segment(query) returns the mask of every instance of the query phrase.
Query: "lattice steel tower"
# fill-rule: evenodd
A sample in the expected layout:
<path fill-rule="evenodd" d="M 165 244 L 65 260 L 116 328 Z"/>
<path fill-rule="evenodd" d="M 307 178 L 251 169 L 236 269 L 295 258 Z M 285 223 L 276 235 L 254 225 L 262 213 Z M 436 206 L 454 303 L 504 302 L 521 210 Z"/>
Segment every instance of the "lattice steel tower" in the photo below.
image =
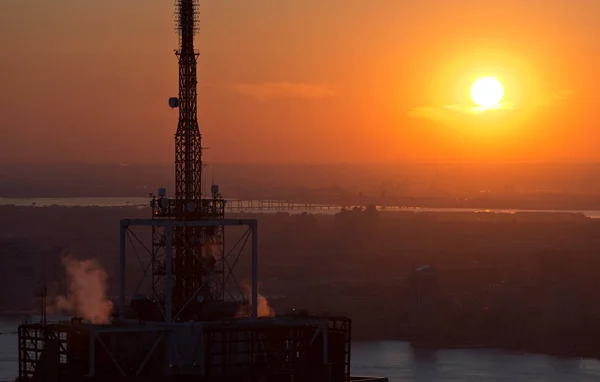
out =
<path fill-rule="evenodd" d="M 217 185 L 211 185 L 211 196 L 203 196 L 202 191 L 202 155 L 201 136 L 197 116 L 197 79 L 196 68 L 199 54 L 194 47 L 194 37 L 198 29 L 198 0 L 176 0 L 176 29 L 179 35 L 179 48 L 175 51 L 179 64 L 179 96 L 168 99 L 171 108 L 179 108 L 179 119 L 175 137 L 175 198 L 167 198 L 165 189 L 160 189 L 158 197 L 152 197 L 153 219 L 166 219 L 183 221 L 214 220 L 224 219 L 225 201 L 221 198 Z M 153 298 L 164 304 L 166 268 L 170 266 L 173 276 L 168 290 L 172 290 L 174 315 L 173 319 L 188 319 L 206 314 L 206 307 L 225 299 L 225 290 L 224 267 L 220 267 L 224 254 L 224 230 L 222 226 L 214 225 L 201 227 L 178 227 L 172 237 L 166 237 L 160 227 L 153 228 L 152 271 Z M 172 264 L 166 264 L 166 249 L 172 244 Z"/>
<path fill-rule="evenodd" d="M 180 38 L 180 49 L 176 51 L 179 62 L 179 96 L 178 100 L 179 114 L 179 121 L 175 138 L 176 192 L 176 200 L 197 200 L 202 198 L 201 187 L 202 157 L 201 136 L 197 119 L 197 84 L 196 65 L 199 54 L 194 50 L 194 36 L 197 30 L 197 12 L 198 0 L 177 0 L 176 23 Z"/>

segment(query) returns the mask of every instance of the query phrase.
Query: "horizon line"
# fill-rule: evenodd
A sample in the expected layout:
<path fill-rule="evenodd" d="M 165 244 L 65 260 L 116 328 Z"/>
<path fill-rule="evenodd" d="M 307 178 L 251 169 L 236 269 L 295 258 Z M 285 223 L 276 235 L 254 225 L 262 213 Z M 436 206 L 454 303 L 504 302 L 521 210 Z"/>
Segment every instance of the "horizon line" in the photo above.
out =
<path fill-rule="evenodd" d="M 356 161 L 257 161 L 252 162 L 234 161 L 225 161 L 205 162 L 204 165 L 208 167 L 216 165 L 249 166 L 283 166 L 290 165 L 294 166 L 301 165 L 312 166 L 329 165 L 408 165 L 440 165 L 455 164 L 484 165 L 523 164 L 559 165 L 570 164 L 600 164 L 600 159 L 589 160 L 579 159 L 547 160 L 502 160 L 478 161 L 426 160 L 418 160 L 379 161 L 360 162 Z M 58 166 L 75 166 L 79 167 L 88 166 L 120 166 L 124 167 L 135 166 L 174 166 L 174 163 L 168 162 L 133 162 L 129 163 L 121 162 L 89 162 L 85 163 L 79 162 L 58 161 L 54 162 L 16 162 L 12 163 L 6 162 L 0 162 L 0 167 L 25 166 L 47 167 Z"/>

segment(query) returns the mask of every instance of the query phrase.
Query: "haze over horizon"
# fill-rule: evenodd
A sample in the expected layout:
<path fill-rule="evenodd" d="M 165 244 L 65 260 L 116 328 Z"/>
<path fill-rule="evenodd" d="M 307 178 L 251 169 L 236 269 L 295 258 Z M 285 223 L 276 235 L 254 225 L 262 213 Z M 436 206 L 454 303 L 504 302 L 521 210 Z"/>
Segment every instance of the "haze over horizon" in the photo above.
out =
<path fill-rule="evenodd" d="M 599 1 L 585 0 L 565 2 L 511 0 L 493 3 L 470 0 L 379 1 L 345 0 L 286 2 L 264 0 L 205 1 L 201 1 L 201 29 L 195 46 L 201 53 L 198 66 L 199 120 L 208 163 L 241 162 L 331 163 L 408 162 L 541 162 L 600 161 L 595 145 L 600 136 L 595 115 L 600 79 L 595 72 L 600 63 Z M 172 163 L 177 111 L 168 109 L 167 98 L 177 94 L 177 61 L 172 51 L 177 45 L 171 1 L 149 2 L 108 0 L 101 2 L 22 0 L 4 0 L 0 6 L 0 40 L 6 52 L 0 64 L 0 125 L 4 133 L 0 146 L 0 163 Z M 483 113 L 472 113 L 468 90 L 474 80 L 487 75 L 496 76 L 506 89 L 502 107 Z"/>

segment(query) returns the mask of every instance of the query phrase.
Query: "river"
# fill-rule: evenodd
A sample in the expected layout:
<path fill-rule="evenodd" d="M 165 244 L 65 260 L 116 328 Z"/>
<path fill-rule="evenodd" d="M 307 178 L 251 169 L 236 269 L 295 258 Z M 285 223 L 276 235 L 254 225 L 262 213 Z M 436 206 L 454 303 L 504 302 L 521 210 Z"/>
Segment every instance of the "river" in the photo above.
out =
<path fill-rule="evenodd" d="M 484 382 L 492 381 L 505 382 L 551 381 L 560 382 L 583 382 L 600 381 L 600 361 L 584 359 L 564 359 L 543 355 L 513 354 L 497 350 L 486 349 L 468 350 L 444 350 L 438 351 L 414 350 L 404 341 L 367 341 L 365 342 L 352 342 L 352 375 L 384 376 L 389 378 L 390 382 L 412 381 L 435 382 L 449 381 Z M 0 381 L 13 381 L 18 373 L 17 337 L 16 332 L 18 321 L 6 318 L 0 319 Z"/>

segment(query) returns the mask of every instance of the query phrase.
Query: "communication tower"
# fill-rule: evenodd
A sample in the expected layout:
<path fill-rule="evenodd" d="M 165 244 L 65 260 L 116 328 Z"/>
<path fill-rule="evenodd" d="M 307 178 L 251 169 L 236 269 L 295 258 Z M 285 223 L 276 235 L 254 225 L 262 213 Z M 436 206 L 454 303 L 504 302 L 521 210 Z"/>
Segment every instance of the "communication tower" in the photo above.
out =
<path fill-rule="evenodd" d="M 260 317 L 258 309 L 258 224 L 256 219 L 225 219 L 225 203 L 216 184 L 211 186 L 210 195 L 202 195 L 202 156 L 201 137 L 197 119 L 196 65 L 199 54 L 194 50 L 194 35 L 197 29 L 198 0 L 176 0 L 176 11 L 180 45 L 176 53 L 179 63 L 179 96 L 168 99 L 170 107 L 179 109 L 179 120 L 175 136 L 175 161 L 176 183 L 174 197 L 169 197 L 166 189 L 161 188 L 151 201 L 152 217 L 145 219 L 124 219 L 120 221 L 120 290 L 117 314 L 94 324 L 89 317 L 74 318 L 69 322 L 19 325 L 19 381 L 37 381 L 50 377 L 63 381 L 124 379 L 134 381 L 165 380 L 233 381 L 317 381 L 350 382 L 351 321 L 346 317 L 324 317 L 307 314 L 300 314 Z M 233 272 L 247 241 L 251 238 L 251 309 L 247 309 L 249 297 L 242 294 Z M 224 237 L 225 227 L 248 228 L 225 254 Z M 145 228 L 144 234 L 152 233 L 151 246 L 135 234 L 136 227 Z M 138 263 L 144 269 L 141 281 L 131 267 Z M 129 295 L 133 285 L 138 286 L 130 300 Z"/>
<path fill-rule="evenodd" d="M 175 138 L 175 198 L 168 198 L 165 189 L 160 189 L 157 197 L 152 198 L 152 218 L 160 220 L 195 221 L 206 220 L 214 221 L 224 219 L 226 201 L 221 197 L 216 184 L 211 187 L 211 194 L 206 197 L 202 192 L 202 153 L 201 136 L 197 115 L 197 62 L 199 54 L 194 47 L 194 38 L 198 28 L 198 0 L 176 0 L 176 30 L 179 36 L 179 47 L 175 52 L 179 65 L 179 95 L 169 99 L 169 107 L 179 109 L 179 118 Z M 219 225 L 208 226 L 177 226 L 174 230 L 172 240 L 172 302 L 174 311 L 182 311 L 178 317 L 182 319 L 197 317 L 200 313 L 200 308 L 215 303 L 222 303 L 225 299 L 225 267 L 223 263 L 224 251 L 224 227 Z M 153 297 L 160 302 L 165 302 L 165 279 L 167 263 L 165 234 L 163 227 L 153 226 L 152 251 L 153 255 L 152 272 Z"/>

